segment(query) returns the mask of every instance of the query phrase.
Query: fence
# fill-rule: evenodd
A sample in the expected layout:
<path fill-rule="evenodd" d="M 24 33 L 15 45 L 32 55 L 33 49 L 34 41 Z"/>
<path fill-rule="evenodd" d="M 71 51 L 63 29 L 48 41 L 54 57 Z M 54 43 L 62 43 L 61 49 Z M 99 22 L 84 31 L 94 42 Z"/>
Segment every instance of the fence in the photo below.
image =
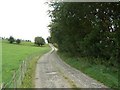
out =
<path fill-rule="evenodd" d="M 35 55 L 32 55 L 28 57 L 24 60 L 23 60 L 18 69 L 19 70 L 14 70 L 13 75 L 11 79 L 8 83 L 3 83 L 5 82 L 2 83 L 0 89 L 4 90 L 4 88 L 20 88 L 21 85 L 25 75 L 28 68 L 29 61 L 32 60 L 33 57 L 37 55 L 38 54 L 33 54 Z"/>

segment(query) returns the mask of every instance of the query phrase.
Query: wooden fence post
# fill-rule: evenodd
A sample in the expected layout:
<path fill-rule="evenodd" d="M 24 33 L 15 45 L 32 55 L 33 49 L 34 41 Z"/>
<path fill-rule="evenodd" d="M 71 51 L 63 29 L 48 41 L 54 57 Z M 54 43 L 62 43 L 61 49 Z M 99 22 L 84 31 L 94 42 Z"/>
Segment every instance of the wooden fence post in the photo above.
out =
<path fill-rule="evenodd" d="M 22 76 L 23 73 L 22 64 L 20 66 L 21 71 L 20 69 L 20 80 L 22 81 L 20 81 L 22 85 L 23 74 Z"/>
<path fill-rule="evenodd" d="M 0 88 L 0 90 L 2 90 L 3 87 L 1 83 Z"/>
<path fill-rule="evenodd" d="M 4 87 L 4 83 L 1 83 L 0 90 L 2 90 Z"/>
<path fill-rule="evenodd" d="M 10 84 L 12 88 L 14 88 L 14 90 L 16 90 L 16 88 L 18 88 L 20 84 L 21 85 L 23 82 L 22 81 L 23 81 L 23 79 L 27 70 L 27 67 L 28 65 L 27 65 L 28 64 L 28 61 L 25 61 L 24 59 L 20 66 L 19 69 L 16 71 L 15 69 L 13 73 L 13 76 L 12 76 L 11 82 L 9 84 L 4 84 L 4 83 L 0 84 L 0 90 L 4 90 L 4 88 L 6 88 L 6 85 L 9 85 Z M 17 81 L 17 79 L 20 80 L 20 82 L 19 81 Z M 19 76 L 17 76 L 17 73 Z M 18 72 L 17 72 L 18 71 Z"/>
<path fill-rule="evenodd" d="M 26 66 L 27 68 L 26 62 L 25 60 L 25 68 L 24 66 L 25 70 L 25 74 L 27 70 Z"/>
<path fill-rule="evenodd" d="M 25 64 L 24 66 L 25 61 L 23 61 L 23 79 L 24 77 L 25 70 L 24 67 L 25 69 Z"/>
<path fill-rule="evenodd" d="M 13 84 L 11 85 L 13 89 L 14 88 L 14 90 L 16 90 L 16 88 L 18 88 L 20 84 L 21 85 L 23 82 L 22 82 L 24 77 L 27 70 L 27 67 L 28 65 L 27 64 L 28 64 L 28 61 L 25 61 L 23 60 L 23 62 L 21 63 L 20 68 L 16 71 L 15 69 L 13 73 L 13 76 L 12 78 L 10 84 Z M 4 90 L 4 88 L 6 88 L 6 84 L 3 83 L 2 84 L 0 84 L 0 90 Z M 20 82 L 17 81 L 17 79 L 20 80 Z M 17 73 L 19 76 L 17 76 Z M 18 71 L 18 72 L 17 71 Z"/>
<path fill-rule="evenodd" d="M 14 85 L 14 89 L 17 88 L 17 84 L 16 77 L 16 71 L 14 71 L 13 79 Z"/>

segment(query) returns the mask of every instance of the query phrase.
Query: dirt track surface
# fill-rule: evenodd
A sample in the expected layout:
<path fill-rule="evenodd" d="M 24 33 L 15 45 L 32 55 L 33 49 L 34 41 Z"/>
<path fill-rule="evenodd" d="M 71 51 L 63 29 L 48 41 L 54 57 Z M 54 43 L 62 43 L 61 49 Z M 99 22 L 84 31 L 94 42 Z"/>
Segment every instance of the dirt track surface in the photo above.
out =
<path fill-rule="evenodd" d="M 71 67 L 60 59 L 60 57 L 56 54 L 56 50 L 57 51 L 55 47 L 53 47 L 50 43 L 50 47 L 53 49 L 51 51 L 44 55 L 38 60 L 36 68 L 35 81 L 35 88 L 108 88 L 102 84 L 91 78 L 79 71 Z"/>

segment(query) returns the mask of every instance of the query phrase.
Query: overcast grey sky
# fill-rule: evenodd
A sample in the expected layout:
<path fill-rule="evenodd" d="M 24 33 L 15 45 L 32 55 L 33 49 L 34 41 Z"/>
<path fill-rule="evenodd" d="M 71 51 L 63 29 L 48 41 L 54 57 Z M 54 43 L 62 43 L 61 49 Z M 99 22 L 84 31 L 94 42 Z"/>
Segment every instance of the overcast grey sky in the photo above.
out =
<path fill-rule="evenodd" d="M 12 36 L 16 38 L 25 39 L 31 40 L 34 41 L 34 37 L 39 36 L 41 36 L 46 39 L 50 34 L 49 33 L 49 29 L 48 31 L 47 25 L 49 24 L 50 20 L 50 19 L 47 14 L 47 10 L 49 9 L 48 5 L 43 4 L 47 1 L 51 1 L 49 0 L 0 0 L 0 37 L 7 37 Z M 62 0 L 65 1 L 71 1 L 69 2 L 75 1 L 79 2 L 88 1 L 119 1 L 117 0 Z"/>
<path fill-rule="evenodd" d="M 49 31 L 47 27 L 48 23 L 49 25 L 50 19 L 47 14 L 47 10 L 49 9 L 48 5 L 44 4 L 47 1 L 45 0 L 0 0 L 0 37 L 7 37 L 12 36 L 16 38 L 25 39 L 31 40 L 34 41 L 34 37 L 38 36 L 42 36 L 43 38 L 47 38 L 49 35 Z"/>

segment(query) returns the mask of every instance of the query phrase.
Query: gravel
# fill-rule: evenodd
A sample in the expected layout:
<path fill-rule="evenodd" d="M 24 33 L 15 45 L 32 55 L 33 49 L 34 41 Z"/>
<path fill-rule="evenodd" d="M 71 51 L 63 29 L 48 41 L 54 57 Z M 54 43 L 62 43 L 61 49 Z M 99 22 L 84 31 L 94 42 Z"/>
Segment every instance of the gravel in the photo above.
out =
<path fill-rule="evenodd" d="M 52 49 L 51 51 L 45 54 L 38 60 L 36 68 L 35 79 L 35 88 L 107 88 L 106 86 L 90 77 L 81 72 L 70 66 L 60 59 L 61 58 L 57 55 L 56 51 L 58 50 L 51 44 L 49 44 Z"/>

